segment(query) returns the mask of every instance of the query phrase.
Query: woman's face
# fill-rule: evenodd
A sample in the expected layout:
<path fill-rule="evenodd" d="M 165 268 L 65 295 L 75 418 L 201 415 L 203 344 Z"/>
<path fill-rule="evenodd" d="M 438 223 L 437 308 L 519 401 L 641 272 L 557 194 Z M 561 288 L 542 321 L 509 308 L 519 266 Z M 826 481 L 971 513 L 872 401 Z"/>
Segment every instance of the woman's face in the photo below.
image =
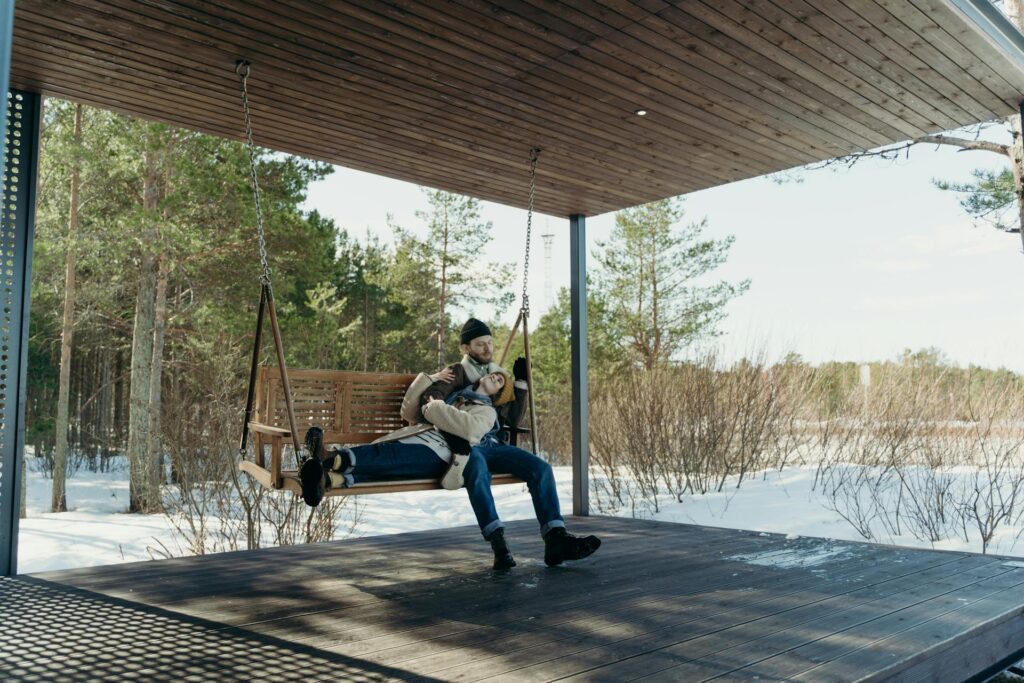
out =
<path fill-rule="evenodd" d="M 493 396 L 501 392 L 505 384 L 505 377 L 499 373 L 489 373 L 480 379 L 480 392 L 489 396 Z"/>

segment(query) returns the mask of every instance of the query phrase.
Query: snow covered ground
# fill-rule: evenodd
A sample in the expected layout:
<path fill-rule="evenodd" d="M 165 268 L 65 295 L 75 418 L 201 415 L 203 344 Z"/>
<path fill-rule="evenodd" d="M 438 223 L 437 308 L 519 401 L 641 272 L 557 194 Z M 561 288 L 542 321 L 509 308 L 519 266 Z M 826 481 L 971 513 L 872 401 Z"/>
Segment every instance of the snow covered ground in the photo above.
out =
<path fill-rule="evenodd" d="M 31 461 L 27 475 L 27 519 L 21 520 L 18 556 L 18 571 L 26 573 L 151 559 L 150 548 L 179 548 L 167 516 L 124 514 L 128 501 L 128 480 L 123 468 L 107 473 L 76 472 L 67 482 L 68 513 L 48 513 L 51 483 Z M 637 516 L 666 521 L 784 533 L 793 536 L 812 536 L 843 540 L 863 540 L 847 522 L 826 507 L 821 492 L 813 490 L 815 467 L 795 467 L 744 481 L 740 490 L 687 498 L 682 504 L 664 495 L 657 513 L 638 511 Z M 476 524 L 464 492 L 428 491 L 358 497 L 358 510 L 344 510 L 339 521 L 337 537 L 364 536 Z M 531 519 L 534 513 L 525 485 L 507 485 L 494 488 L 497 507 L 504 520 Z M 995 554 L 1024 556 L 1021 527 L 1001 528 L 988 551 Z M 906 535 L 882 540 L 900 545 L 980 552 L 980 542 L 954 538 L 931 545 Z M 571 512 L 571 471 L 567 466 L 555 468 L 563 511 Z M 354 531 L 350 531 L 354 511 L 359 520 Z M 631 515 L 629 509 L 618 514 Z"/>

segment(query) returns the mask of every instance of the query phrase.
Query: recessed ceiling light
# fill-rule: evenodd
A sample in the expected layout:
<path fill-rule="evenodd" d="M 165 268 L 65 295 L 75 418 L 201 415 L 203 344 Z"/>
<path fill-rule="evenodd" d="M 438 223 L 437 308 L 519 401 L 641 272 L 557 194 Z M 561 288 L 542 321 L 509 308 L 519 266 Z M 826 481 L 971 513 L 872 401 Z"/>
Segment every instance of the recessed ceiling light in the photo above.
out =
<path fill-rule="evenodd" d="M 634 112 L 636 116 L 646 116 L 648 112 L 644 109 L 639 109 Z"/>

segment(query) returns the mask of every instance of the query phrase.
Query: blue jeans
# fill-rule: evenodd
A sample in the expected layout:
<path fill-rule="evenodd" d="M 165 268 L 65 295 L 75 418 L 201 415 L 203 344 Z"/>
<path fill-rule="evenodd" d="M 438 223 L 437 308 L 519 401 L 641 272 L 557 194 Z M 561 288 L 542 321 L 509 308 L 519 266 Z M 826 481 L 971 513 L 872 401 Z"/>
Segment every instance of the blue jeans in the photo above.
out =
<path fill-rule="evenodd" d="M 354 467 L 344 473 L 347 485 L 371 481 L 418 479 L 439 479 L 444 473 L 448 465 L 428 446 L 421 444 L 407 444 L 395 442 L 378 443 L 358 446 L 349 449 L 355 456 Z"/>
<path fill-rule="evenodd" d="M 536 517 L 543 535 L 552 528 L 565 526 L 561 513 L 554 476 L 550 464 L 535 455 L 518 447 L 491 442 L 486 442 L 471 449 L 470 457 L 463 473 L 466 488 L 482 534 L 487 538 L 494 530 L 505 527 L 498 516 L 491 490 L 491 474 L 510 474 L 526 482 L 531 495 Z"/>

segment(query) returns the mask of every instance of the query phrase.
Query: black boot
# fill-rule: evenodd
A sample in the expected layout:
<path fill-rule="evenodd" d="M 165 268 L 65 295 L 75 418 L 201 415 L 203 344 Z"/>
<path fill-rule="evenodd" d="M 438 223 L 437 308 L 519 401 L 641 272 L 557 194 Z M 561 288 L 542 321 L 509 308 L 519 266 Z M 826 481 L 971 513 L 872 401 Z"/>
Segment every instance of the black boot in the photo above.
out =
<path fill-rule="evenodd" d="M 310 457 L 300 466 L 299 476 L 303 500 L 309 506 L 316 507 L 324 497 L 326 473 L 321 460 L 315 457 Z"/>
<path fill-rule="evenodd" d="M 493 570 L 506 570 L 517 565 L 505 540 L 503 528 L 499 528 L 492 532 L 488 539 L 491 545 L 494 555 Z"/>
<path fill-rule="evenodd" d="M 567 532 L 564 527 L 556 527 L 551 529 L 544 535 L 545 547 L 544 561 L 549 566 L 556 566 L 561 564 L 565 561 L 572 561 L 582 559 L 594 553 L 602 544 L 598 537 L 591 535 L 584 537 L 579 537 Z"/>
<path fill-rule="evenodd" d="M 325 456 L 323 446 L 323 429 L 313 426 L 307 430 L 304 441 L 306 450 L 309 457 L 321 462 Z"/>
<path fill-rule="evenodd" d="M 303 499 L 306 504 L 315 508 L 323 498 L 327 479 L 327 475 L 322 460 L 324 454 L 323 449 L 323 429 L 314 426 L 309 428 L 305 436 L 305 446 L 308 457 L 299 468 L 299 476 Z"/>

